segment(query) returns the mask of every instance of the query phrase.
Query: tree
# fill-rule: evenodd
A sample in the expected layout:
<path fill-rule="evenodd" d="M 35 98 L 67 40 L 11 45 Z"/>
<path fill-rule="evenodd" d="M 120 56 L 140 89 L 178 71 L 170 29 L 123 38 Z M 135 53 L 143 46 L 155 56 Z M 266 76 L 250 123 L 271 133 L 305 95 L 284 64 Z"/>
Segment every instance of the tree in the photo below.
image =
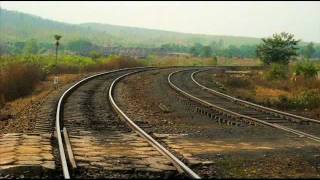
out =
<path fill-rule="evenodd" d="M 200 56 L 203 57 L 210 57 L 212 55 L 212 51 L 210 47 L 211 46 L 203 46 L 201 50 L 201 52 Z"/>
<path fill-rule="evenodd" d="M 37 41 L 34 39 L 30 39 L 32 40 L 27 41 L 25 45 L 23 50 L 24 54 L 29 55 L 33 54 L 37 54 L 39 50 L 39 47 Z"/>
<path fill-rule="evenodd" d="M 25 44 L 27 43 L 23 42 L 15 42 L 13 45 L 13 51 L 12 49 L 13 53 L 14 54 L 22 54 L 24 50 Z"/>
<path fill-rule="evenodd" d="M 277 63 L 284 64 L 288 64 L 291 58 L 292 57 L 297 55 L 297 50 L 298 48 L 296 47 L 299 41 L 294 39 L 294 36 L 295 35 L 283 32 L 279 34 L 273 34 L 273 37 L 269 38 L 263 38 L 262 40 L 262 44 L 258 45 L 256 53 L 257 53 L 257 57 L 258 57 L 266 64 Z"/>
<path fill-rule="evenodd" d="M 233 57 L 240 56 L 240 50 L 237 46 L 233 45 L 228 45 L 230 46 L 226 49 L 225 50 L 225 56 L 229 57 Z"/>
<path fill-rule="evenodd" d="M 203 47 L 202 44 L 198 43 L 196 43 L 191 47 L 189 52 L 194 56 L 200 56 L 201 52 Z"/>
<path fill-rule="evenodd" d="M 1 60 L 1 56 L 5 54 L 5 48 L 4 45 L 0 43 L 0 60 Z M 1 106 L 1 104 L 0 105 Z M 1 103 L 1 102 L 0 102 Z"/>
<path fill-rule="evenodd" d="M 104 55 L 102 53 L 95 50 L 93 50 L 89 52 L 89 56 L 94 60 L 96 60 Z"/>
<path fill-rule="evenodd" d="M 302 49 L 302 53 L 304 57 L 308 59 L 312 57 L 312 56 L 315 52 L 314 44 L 312 42 L 310 43 Z"/>
<path fill-rule="evenodd" d="M 305 61 L 298 62 L 295 67 L 294 70 L 295 75 L 302 75 L 306 78 L 315 78 L 317 76 L 318 70 L 316 66 L 309 60 L 305 60 Z"/>
<path fill-rule="evenodd" d="M 71 51 L 76 52 L 78 54 L 83 55 L 87 55 L 85 56 L 89 55 L 90 51 L 91 51 L 97 48 L 96 46 L 89 41 L 84 39 L 77 39 L 79 40 L 74 40 L 68 43 L 67 48 Z"/>

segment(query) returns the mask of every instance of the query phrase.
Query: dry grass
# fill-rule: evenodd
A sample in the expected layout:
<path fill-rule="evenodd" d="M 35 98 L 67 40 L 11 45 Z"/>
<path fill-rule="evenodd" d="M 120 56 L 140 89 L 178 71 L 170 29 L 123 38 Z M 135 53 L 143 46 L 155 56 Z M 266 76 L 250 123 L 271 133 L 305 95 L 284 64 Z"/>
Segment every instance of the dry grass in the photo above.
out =
<path fill-rule="evenodd" d="M 40 108 L 48 98 L 52 94 L 57 94 L 57 89 L 54 88 L 53 81 L 54 76 L 49 76 L 46 80 L 42 81 L 35 86 L 34 90 L 31 95 L 24 96 L 11 101 L 5 103 L 4 107 L 0 109 L 0 114 L 6 115 L 10 115 L 12 117 L 8 120 L 0 121 L 0 129 L 3 129 L 3 131 L 0 131 L 0 134 L 4 133 L 17 132 L 30 132 L 34 127 L 36 119 L 36 115 Z M 63 75 L 58 75 L 59 81 L 59 85 L 60 87 L 69 83 L 77 81 L 87 75 L 85 74 L 65 74 Z"/>
<path fill-rule="evenodd" d="M 2 104 L 7 101 L 13 100 L 31 93 L 39 82 L 44 79 L 45 75 L 41 69 L 37 66 L 29 64 L 23 63 L 13 63 L 2 69 L 1 68 L 0 84 L 0 88 L 1 104 Z"/>
<path fill-rule="evenodd" d="M 32 93 L 37 85 L 41 85 L 41 82 L 45 80 L 48 75 L 53 74 L 79 74 L 83 73 L 103 71 L 107 70 L 123 68 L 132 67 L 143 66 L 142 62 L 126 57 L 113 57 L 109 58 L 105 58 L 95 64 L 91 64 L 84 66 L 71 63 L 67 65 L 63 64 L 59 64 L 55 67 L 49 67 L 53 69 L 53 71 L 48 71 L 47 66 L 42 66 L 38 64 L 29 62 L 25 62 L 19 61 L 13 62 L 1 67 L 0 72 L 0 107 L 4 106 L 5 103 L 16 99 L 22 97 L 26 96 Z M 35 91 L 41 91 L 40 89 Z"/>
<path fill-rule="evenodd" d="M 223 66 L 258 66 L 262 64 L 259 60 L 255 59 L 234 58 L 230 58 L 218 57 L 216 62 L 214 58 L 210 58 L 191 57 L 178 56 L 167 56 L 161 57 L 156 56 L 148 58 L 144 62 L 145 64 L 155 66 L 161 67 L 166 66 L 216 66 L 214 65 Z"/>
<path fill-rule="evenodd" d="M 220 57 L 219 56 L 217 65 L 220 66 L 257 66 L 261 65 L 261 64 L 260 60 L 256 59 L 242 58 L 230 58 Z"/>
<path fill-rule="evenodd" d="M 116 56 L 108 59 L 101 59 L 101 63 L 90 65 L 82 69 L 82 72 L 95 72 L 108 70 L 124 68 L 136 67 L 140 67 L 145 65 L 142 62 L 135 59 L 133 59 L 129 57 L 121 57 Z"/>
<path fill-rule="evenodd" d="M 299 114 L 308 116 L 312 118 L 320 118 L 320 79 L 310 78 L 306 78 L 302 76 L 292 76 L 286 79 L 280 79 L 270 80 L 265 76 L 268 71 L 267 69 L 264 70 L 257 70 L 250 76 L 245 76 L 236 78 L 229 75 L 221 75 L 216 77 L 216 79 L 227 87 L 227 93 L 231 94 L 237 97 L 251 101 L 257 103 L 268 106 L 278 108 L 285 111 L 289 110 L 293 110 L 299 113 Z"/>
<path fill-rule="evenodd" d="M 271 88 L 267 88 L 262 86 L 257 86 L 255 87 L 256 101 L 262 101 L 266 99 L 270 99 L 271 101 L 275 101 L 279 99 L 280 96 L 290 96 L 290 93 L 286 91 L 278 89 Z"/>

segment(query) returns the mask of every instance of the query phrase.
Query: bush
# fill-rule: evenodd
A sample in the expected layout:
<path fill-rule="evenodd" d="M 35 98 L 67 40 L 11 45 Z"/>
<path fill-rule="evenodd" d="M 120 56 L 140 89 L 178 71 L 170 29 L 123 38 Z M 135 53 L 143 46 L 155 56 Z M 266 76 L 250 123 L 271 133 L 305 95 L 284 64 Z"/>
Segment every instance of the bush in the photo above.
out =
<path fill-rule="evenodd" d="M 289 98 L 285 96 L 280 96 L 279 99 L 278 106 L 284 108 L 292 108 L 301 109 L 310 108 L 308 109 L 316 108 L 320 107 L 320 94 L 319 90 L 307 90 L 291 98 Z"/>
<path fill-rule="evenodd" d="M 218 60 L 217 56 L 214 56 L 212 59 L 213 63 L 212 61 L 212 65 L 216 66 L 218 64 Z"/>
<path fill-rule="evenodd" d="M 295 67 L 294 66 L 294 71 L 295 75 L 299 76 L 300 75 L 301 75 L 306 78 L 315 78 L 317 76 L 318 70 L 317 68 L 312 62 L 308 61 L 304 61 L 297 63 Z"/>
<path fill-rule="evenodd" d="M 235 78 L 231 77 L 226 80 L 226 85 L 231 86 L 229 87 L 242 88 L 246 88 L 251 87 L 251 82 L 249 80 L 240 78 Z"/>
<path fill-rule="evenodd" d="M 28 63 L 19 63 L 15 62 L 6 66 L 6 67 L 1 70 L 0 83 L 0 96 L 2 100 L 0 101 L 10 101 L 29 94 L 32 92 L 36 85 L 38 83 L 45 78 L 45 74 L 39 66 L 34 64 Z"/>
<path fill-rule="evenodd" d="M 287 76 L 288 72 L 288 70 L 287 66 L 279 64 L 272 64 L 271 67 L 271 69 L 267 72 L 266 77 L 269 80 L 274 80 L 285 79 L 289 76 Z"/>

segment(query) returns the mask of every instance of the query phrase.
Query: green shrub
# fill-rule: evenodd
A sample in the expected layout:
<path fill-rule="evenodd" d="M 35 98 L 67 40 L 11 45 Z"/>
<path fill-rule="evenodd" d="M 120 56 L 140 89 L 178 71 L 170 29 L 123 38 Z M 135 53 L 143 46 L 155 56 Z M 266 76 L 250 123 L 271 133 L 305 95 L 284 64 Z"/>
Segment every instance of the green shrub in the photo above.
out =
<path fill-rule="evenodd" d="M 217 56 L 214 56 L 212 59 L 212 65 L 216 66 L 218 62 L 218 60 Z"/>
<path fill-rule="evenodd" d="M 272 80 L 286 79 L 288 74 L 288 70 L 287 66 L 279 64 L 273 64 L 272 63 L 271 68 L 267 73 L 266 76 L 267 79 Z"/>
<path fill-rule="evenodd" d="M 283 108 L 292 108 L 301 109 L 310 108 L 308 109 L 316 108 L 320 107 L 320 94 L 319 90 L 307 90 L 291 98 L 289 98 L 285 96 L 280 96 L 279 99 L 278 106 L 279 106 Z"/>
<path fill-rule="evenodd" d="M 301 75 L 305 77 L 306 78 L 315 78 L 317 76 L 318 70 L 318 69 L 312 62 L 308 61 L 303 61 L 298 63 L 297 63 L 295 67 L 294 66 L 294 71 L 295 75 Z"/>

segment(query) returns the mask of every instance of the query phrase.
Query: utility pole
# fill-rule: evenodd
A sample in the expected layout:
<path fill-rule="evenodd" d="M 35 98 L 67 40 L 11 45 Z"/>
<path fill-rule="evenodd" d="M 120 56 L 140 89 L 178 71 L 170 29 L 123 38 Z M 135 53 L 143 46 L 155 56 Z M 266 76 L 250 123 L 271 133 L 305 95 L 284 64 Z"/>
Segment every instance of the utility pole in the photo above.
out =
<path fill-rule="evenodd" d="M 58 86 L 58 79 L 57 72 L 58 56 L 58 48 L 60 44 L 59 41 L 60 40 L 62 36 L 58 35 L 54 35 L 54 37 L 56 41 L 55 45 L 56 47 L 56 51 L 55 66 L 55 72 L 54 83 L 56 89 Z"/>

